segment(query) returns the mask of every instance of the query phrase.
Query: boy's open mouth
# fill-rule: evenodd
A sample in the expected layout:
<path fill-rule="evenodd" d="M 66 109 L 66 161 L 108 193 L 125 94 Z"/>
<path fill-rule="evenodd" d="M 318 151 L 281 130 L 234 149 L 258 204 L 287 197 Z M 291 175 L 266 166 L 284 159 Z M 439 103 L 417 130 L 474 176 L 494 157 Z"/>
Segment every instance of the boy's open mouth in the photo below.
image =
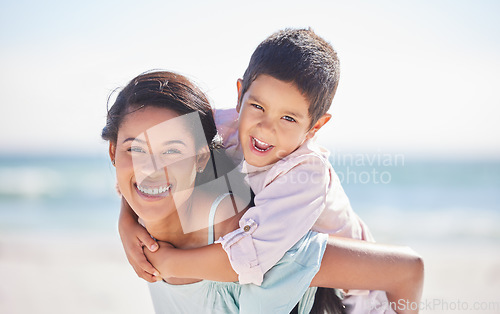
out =
<path fill-rule="evenodd" d="M 251 136 L 253 146 L 257 151 L 264 152 L 268 151 L 274 147 L 274 146 L 264 142 L 256 138 L 252 137 Z"/>

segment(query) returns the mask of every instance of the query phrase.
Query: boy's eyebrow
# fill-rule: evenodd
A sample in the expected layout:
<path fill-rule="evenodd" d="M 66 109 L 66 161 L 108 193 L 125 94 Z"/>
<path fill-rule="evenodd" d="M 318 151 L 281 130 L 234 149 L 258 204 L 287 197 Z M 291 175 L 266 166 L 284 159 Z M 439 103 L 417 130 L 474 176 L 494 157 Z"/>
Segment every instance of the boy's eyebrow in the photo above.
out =
<path fill-rule="evenodd" d="M 288 115 L 295 116 L 296 118 L 303 119 L 305 118 L 304 115 L 301 114 L 297 112 L 291 111 L 286 111 L 285 114 Z M 258 99 L 254 96 L 253 95 L 249 95 L 248 100 L 252 102 L 252 101 L 261 104 L 266 105 L 266 104 Z"/>
<path fill-rule="evenodd" d="M 181 144 L 185 146 L 188 146 L 181 140 L 168 140 L 163 143 L 163 145 L 176 144 Z M 138 142 L 142 144 L 147 144 L 146 141 L 137 138 L 129 137 L 122 142 L 124 143 L 130 141 L 134 141 Z"/>
<path fill-rule="evenodd" d="M 300 119 L 302 119 L 305 117 L 301 114 L 296 112 L 291 111 L 288 111 L 284 113 L 288 115 L 294 116 Z"/>
<path fill-rule="evenodd" d="M 252 102 L 252 101 L 260 104 L 264 104 L 265 106 L 265 103 L 261 101 L 254 96 L 253 95 L 249 95 L 248 100 Z"/>

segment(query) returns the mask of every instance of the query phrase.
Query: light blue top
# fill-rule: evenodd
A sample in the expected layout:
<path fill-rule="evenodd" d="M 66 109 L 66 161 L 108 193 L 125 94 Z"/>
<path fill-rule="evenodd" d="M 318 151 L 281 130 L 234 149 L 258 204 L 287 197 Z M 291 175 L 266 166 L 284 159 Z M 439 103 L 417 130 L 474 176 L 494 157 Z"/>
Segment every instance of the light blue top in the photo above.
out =
<path fill-rule="evenodd" d="M 310 231 L 290 249 L 277 264 L 266 273 L 262 285 L 258 286 L 251 284 L 241 285 L 236 282 L 220 282 L 205 280 L 190 284 L 180 285 L 173 285 L 162 281 L 148 284 L 156 313 L 194 314 L 213 313 L 246 313 L 250 314 L 261 313 L 289 313 L 300 299 L 299 313 L 309 313 L 314 301 L 315 288 L 308 288 L 312 279 L 319 269 L 323 254 L 326 247 L 327 235 Z M 220 203 L 229 193 L 221 194 L 213 203 L 209 215 L 208 244 L 212 244 L 214 240 L 213 224 L 217 207 Z"/>

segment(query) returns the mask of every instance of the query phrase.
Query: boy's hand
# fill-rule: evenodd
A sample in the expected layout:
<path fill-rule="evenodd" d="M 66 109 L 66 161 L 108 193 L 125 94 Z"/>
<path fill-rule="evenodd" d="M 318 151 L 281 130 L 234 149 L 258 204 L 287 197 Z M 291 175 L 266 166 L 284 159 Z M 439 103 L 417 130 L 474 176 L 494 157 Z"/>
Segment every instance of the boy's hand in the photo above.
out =
<path fill-rule="evenodd" d="M 147 251 L 149 250 L 144 250 L 144 254 L 148 260 L 160 270 L 161 270 L 161 274 L 159 276 L 164 279 L 173 279 L 174 276 L 171 272 L 172 259 L 171 261 L 172 253 L 177 249 L 171 244 L 167 242 L 162 241 L 158 241 L 159 246 L 160 244 L 160 249 L 155 252 Z"/>
<path fill-rule="evenodd" d="M 155 240 L 150 235 L 145 228 L 136 222 L 134 223 L 124 224 L 120 224 L 119 232 L 124 249 L 128 260 L 139 277 L 149 282 L 155 282 L 159 280 L 159 273 L 146 258 L 143 247 L 152 252 L 155 252 L 159 247 Z"/>

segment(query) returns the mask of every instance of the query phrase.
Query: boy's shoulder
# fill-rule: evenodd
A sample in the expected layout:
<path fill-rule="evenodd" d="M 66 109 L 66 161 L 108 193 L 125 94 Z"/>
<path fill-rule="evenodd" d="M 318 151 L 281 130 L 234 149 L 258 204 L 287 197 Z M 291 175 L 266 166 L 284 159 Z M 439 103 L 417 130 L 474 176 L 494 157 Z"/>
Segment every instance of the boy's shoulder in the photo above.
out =
<path fill-rule="evenodd" d="M 243 160 L 243 155 L 242 151 L 239 146 L 238 129 L 238 112 L 234 109 L 214 109 L 214 118 L 219 136 L 221 136 L 223 141 L 223 145 L 226 150 L 226 154 L 232 159 L 233 163 L 238 164 Z"/>
<path fill-rule="evenodd" d="M 299 172 L 313 173 L 316 175 L 328 175 L 331 169 L 331 165 L 328 159 L 329 155 L 329 151 L 315 143 L 314 139 L 305 142 L 291 154 L 280 160 L 268 171 L 268 178 L 275 178 L 289 174 Z"/>
<path fill-rule="evenodd" d="M 312 162 L 319 163 L 319 165 L 326 167 L 330 167 L 329 158 L 330 152 L 325 148 L 317 144 L 315 138 L 307 140 L 301 145 L 293 152 L 289 155 L 279 161 L 279 162 L 283 163 L 292 164 L 297 164 L 307 162 Z"/>
<path fill-rule="evenodd" d="M 224 138 L 224 136 L 237 131 L 238 113 L 233 107 L 229 109 L 213 109 L 215 123 L 218 131 L 220 135 Z"/>
<path fill-rule="evenodd" d="M 308 189 L 329 186 L 332 176 L 333 170 L 328 160 L 328 152 L 312 142 L 308 143 L 304 142 L 297 150 L 274 164 L 263 167 L 256 167 L 249 164 L 244 161 L 242 165 L 241 171 L 247 174 L 247 179 L 249 184 L 256 195 L 263 191 L 266 187 L 275 182 L 280 186 L 286 187 L 290 183 L 306 185 Z"/>

